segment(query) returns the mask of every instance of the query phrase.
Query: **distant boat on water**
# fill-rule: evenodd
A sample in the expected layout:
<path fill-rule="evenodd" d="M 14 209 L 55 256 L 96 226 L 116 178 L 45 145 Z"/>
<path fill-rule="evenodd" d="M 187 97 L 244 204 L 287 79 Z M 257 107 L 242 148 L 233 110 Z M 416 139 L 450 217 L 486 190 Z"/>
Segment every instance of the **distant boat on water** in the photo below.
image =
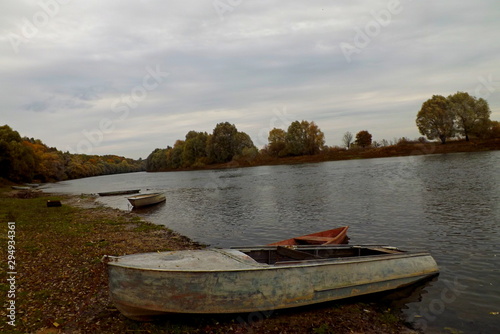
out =
<path fill-rule="evenodd" d="M 127 197 L 128 200 L 133 207 L 141 207 L 148 206 L 160 203 L 166 200 L 165 194 L 163 193 L 151 193 L 149 194 L 144 194 Z"/>
<path fill-rule="evenodd" d="M 99 196 L 112 196 L 130 194 L 139 193 L 140 191 L 140 189 L 134 189 L 130 190 L 123 190 L 104 192 L 98 192 Z"/>
<path fill-rule="evenodd" d="M 11 186 L 12 189 L 17 190 L 29 190 L 32 188 L 28 186 Z"/>

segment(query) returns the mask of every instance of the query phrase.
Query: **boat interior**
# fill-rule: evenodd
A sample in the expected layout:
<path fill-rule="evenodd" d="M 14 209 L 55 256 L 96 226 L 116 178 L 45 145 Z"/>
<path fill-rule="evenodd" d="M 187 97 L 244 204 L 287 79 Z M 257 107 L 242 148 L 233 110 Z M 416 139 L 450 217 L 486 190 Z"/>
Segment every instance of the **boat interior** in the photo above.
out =
<path fill-rule="evenodd" d="M 342 247 L 322 246 L 295 246 L 293 247 L 281 246 L 275 247 L 260 247 L 239 248 L 239 250 L 252 258 L 257 262 L 271 265 L 290 264 L 295 262 L 312 261 L 321 261 L 335 259 L 362 257 L 393 254 L 401 254 L 405 252 L 393 247 L 375 246 L 347 246 Z"/>

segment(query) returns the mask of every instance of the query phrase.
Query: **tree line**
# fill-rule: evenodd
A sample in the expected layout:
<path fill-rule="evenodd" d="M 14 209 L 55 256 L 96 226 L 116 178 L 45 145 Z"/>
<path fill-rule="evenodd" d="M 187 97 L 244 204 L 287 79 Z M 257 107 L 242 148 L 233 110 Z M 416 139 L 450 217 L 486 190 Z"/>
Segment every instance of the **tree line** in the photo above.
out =
<path fill-rule="evenodd" d="M 150 154 L 146 160 L 146 171 L 159 171 L 177 169 L 181 168 L 200 167 L 210 164 L 221 163 L 226 163 L 236 158 L 251 157 L 255 156 L 258 152 L 249 135 L 243 132 L 238 131 L 235 125 L 227 122 L 217 124 L 212 133 L 192 131 L 187 132 L 184 140 L 177 140 L 173 147 L 169 146 L 165 149 L 157 148 Z"/>
<path fill-rule="evenodd" d="M 311 155 L 320 153 L 325 147 L 324 134 L 315 123 L 303 120 L 292 122 L 287 130 L 275 128 L 270 131 L 268 138 L 269 143 L 260 151 L 256 148 L 248 134 L 238 131 L 235 125 L 225 122 L 217 124 L 211 134 L 204 132 L 189 131 L 186 135 L 184 140 L 177 140 L 173 147 L 169 146 L 163 149 L 157 148 L 146 158 L 146 171 L 162 171 L 183 168 L 197 168 L 212 164 L 224 163 L 234 161 L 246 163 L 258 161 L 260 157 L 265 156 L 283 157 L 288 156 Z"/>
<path fill-rule="evenodd" d="M 48 182 L 110 174 L 132 172 L 144 170 L 144 161 L 131 159 L 113 155 L 108 155 L 100 156 L 96 155 L 74 154 L 67 152 L 61 152 L 55 148 L 49 147 L 40 140 L 26 137 L 22 138 L 19 133 L 7 125 L 0 126 L 0 177 L 15 182 L 31 182 L 35 180 L 39 182 Z"/>
<path fill-rule="evenodd" d="M 227 122 L 217 124 L 212 133 L 191 131 L 187 133 L 184 140 L 177 140 L 174 145 L 163 149 L 158 147 L 149 155 L 146 161 L 146 170 L 151 172 L 195 168 L 202 168 L 209 165 L 233 161 L 242 165 L 257 165 L 261 162 L 266 162 L 270 158 L 276 158 L 323 154 L 329 154 L 347 149 L 358 149 L 375 148 L 415 143 L 423 143 L 427 141 L 423 136 L 413 141 L 405 137 L 394 139 L 393 143 L 386 140 L 376 141 L 372 140 L 372 134 L 365 130 L 360 131 L 354 136 L 349 130 L 342 136 L 343 148 L 326 146 L 324 134 L 314 122 L 303 120 L 292 122 L 287 129 L 274 128 L 269 131 L 267 144 L 260 151 L 255 147 L 251 139 L 246 133 L 238 131 L 235 125 Z M 441 105 L 433 106 L 434 101 L 424 103 L 423 110 L 427 111 L 427 104 L 433 105 L 432 113 L 428 115 L 420 111 L 416 120 L 428 118 L 429 130 L 423 133 L 431 140 L 439 137 L 441 127 L 432 127 L 446 117 L 431 118 L 434 112 L 438 115 L 447 115 L 453 119 L 454 135 L 464 134 L 467 140 L 472 135 L 484 138 L 495 138 L 500 137 L 500 126 L 499 122 L 489 120 L 489 106 L 486 112 L 481 108 L 488 104 L 484 100 L 478 102 L 479 106 L 473 107 L 473 102 L 464 103 L 461 95 L 450 100 L 461 105 L 445 104 L 447 108 Z"/>
<path fill-rule="evenodd" d="M 46 182 L 100 175 L 140 171 L 163 171 L 187 168 L 197 168 L 234 161 L 244 165 L 257 165 L 267 159 L 323 154 L 356 148 L 362 149 L 404 144 L 413 142 L 404 137 L 391 143 L 384 139 L 380 141 L 372 141 L 372 135 L 366 130 L 359 131 L 355 136 L 347 131 L 342 138 L 344 148 L 326 146 L 324 134 L 314 122 L 303 120 L 292 122 L 286 130 L 275 128 L 269 131 L 268 142 L 261 151 L 257 149 L 249 135 L 238 130 L 235 125 L 228 122 L 218 123 L 210 134 L 206 132 L 189 131 L 183 140 L 177 140 L 172 147 L 158 148 L 151 152 L 145 161 L 129 159 L 113 155 L 99 156 L 95 155 L 73 154 L 48 147 L 39 140 L 21 137 L 18 132 L 5 125 L 0 128 L 0 177 L 15 181 L 25 182 L 35 180 Z M 462 136 L 468 141 L 471 136 L 482 138 L 500 138 L 500 122 L 490 120 L 491 111 L 486 100 L 478 99 L 462 91 L 447 97 L 436 95 L 424 102 L 416 120 L 419 131 L 430 140 L 439 139 L 443 144 L 449 138 Z M 426 138 L 422 137 L 416 142 L 425 142 Z"/>

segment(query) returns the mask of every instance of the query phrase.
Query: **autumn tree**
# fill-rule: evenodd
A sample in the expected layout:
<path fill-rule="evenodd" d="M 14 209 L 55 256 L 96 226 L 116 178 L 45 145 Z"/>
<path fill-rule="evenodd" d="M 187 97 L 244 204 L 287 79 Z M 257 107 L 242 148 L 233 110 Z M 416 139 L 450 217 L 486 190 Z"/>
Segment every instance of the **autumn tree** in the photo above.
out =
<path fill-rule="evenodd" d="M 456 131 L 465 137 L 467 142 L 469 139 L 469 135 L 472 134 L 479 136 L 483 136 L 487 133 L 490 122 L 490 117 L 491 111 L 487 102 L 487 101 L 482 98 L 477 99 L 476 97 L 471 96 L 465 92 L 458 92 L 449 96 L 448 95 L 449 106 L 455 118 Z"/>
<path fill-rule="evenodd" d="M 342 139 L 344 146 L 348 149 L 349 149 L 353 139 L 353 134 L 351 132 L 347 131 L 348 132 L 345 132 Z"/>
<path fill-rule="evenodd" d="M 303 121 L 295 121 L 290 124 L 286 133 L 286 149 L 288 154 L 293 155 L 311 155 L 319 153 L 324 147 L 324 134 L 314 122 Z"/>
<path fill-rule="evenodd" d="M 500 122 L 496 121 L 491 121 L 487 133 L 487 137 L 492 138 L 500 138 Z"/>
<path fill-rule="evenodd" d="M 7 125 L 5 125 L 0 127 L 0 177 L 1 177 L 15 181 L 31 181 L 34 175 L 34 170 L 36 169 L 37 163 L 36 157 L 31 146 L 25 143 L 17 131 L 15 131 Z"/>
<path fill-rule="evenodd" d="M 286 149 L 286 136 L 287 134 L 285 130 L 277 128 L 273 128 L 269 133 L 268 138 L 268 152 L 272 155 L 277 156 L 281 156 L 286 154 L 285 147 Z"/>
<path fill-rule="evenodd" d="M 325 143 L 324 134 L 314 122 L 308 123 L 306 120 L 306 154 L 312 155 L 320 153 L 325 147 Z"/>
<path fill-rule="evenodd" d="M 370 146 L 372 143 L 372 136 L 368 131 L 364 130 L 361 130 L 363 131 L 359 131 L 356 135 L 356 138 L 355 143 L 359 146 L 363 147 L 364 148 Z"/>
<path fill-rule="evenodd" d="M 448 99 L 440 95 L 434 95 L 432 98 L 424 102 L 420 110 L 417 115 L 416 122 L 418 128 L 421 134 L 426 136 L 430 140 L 438 138 L 441 140 L 442 144 L 446 144 L 446 139 L 454 136 L 455 132 L 455 128 L 454 124 L 455 116 L 453 112 Z"/>

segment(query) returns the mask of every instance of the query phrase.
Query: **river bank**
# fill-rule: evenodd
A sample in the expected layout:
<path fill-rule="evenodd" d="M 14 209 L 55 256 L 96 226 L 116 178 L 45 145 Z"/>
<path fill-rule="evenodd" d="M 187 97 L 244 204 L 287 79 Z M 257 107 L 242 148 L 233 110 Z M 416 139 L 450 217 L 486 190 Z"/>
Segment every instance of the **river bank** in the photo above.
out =
<path fill-rule="evenodd" d="M 254 157 L 239 157 L 227 163 L 201 165 L 196 167 L 179 168 L 175 169 L 147 170 L 151 172 L 182 171 L 219 169 L 273 165 L 291 165 L 298 164 L 360 159 L 387 158 L 391 157 L 412 156 L 472 152 L 480 152 L 500 150 L 500 138 L 495 138 L 491 139 L 472 139 L 471 141 L 459 140 L 453 140 L 449 141 L 445 144 L 434 142 L 425 142 L 401 141 L 397 144 L 388 146 L 378 147 L 366 147 L 368 148 L 355 147 L 348 150 L 344 148 L 332 147 L 326 149 L 319 154 L 311 155 L 278 157 L 260 153 Z"/>
<path fill-rule="evenodd" d="M 398 310 L 390 309 L 386 304 L 374 302 L 366 299 L 344 301 L 324 306 L 294 310 L 277 311 L 258 314 L 217 317 L 211 316 L 184 316 L 166 317 L 150 323 L 135 322 L 122 316 L 109 300 L 106 271 L 101 262 L 102 255 L 121 255 L 134 253 L 203 248 L 203 246 L 161 226 L 145 222 L 137 214 L 105 207 L 97 203 L 94 197 L 50 195 L 34 191 L 29 195 L 3 188 L 0 193 L 1 241 L 2 257 L 7 259 L 7 222 L 15 222 L 15 254 L 16 266 L 15 327 L 6 323 L 6 307 L 1 308 L 0 330 L 4 333 L 106 333 L 134 332 L 149 333 L 371 333 L 411 333 Z M 7 295 L 6 273 L 2 269 L 1 286 L 2 294 Z M 60 207 L 46 207 L 47 200 L 59 200 L 64 204 Z"/>

